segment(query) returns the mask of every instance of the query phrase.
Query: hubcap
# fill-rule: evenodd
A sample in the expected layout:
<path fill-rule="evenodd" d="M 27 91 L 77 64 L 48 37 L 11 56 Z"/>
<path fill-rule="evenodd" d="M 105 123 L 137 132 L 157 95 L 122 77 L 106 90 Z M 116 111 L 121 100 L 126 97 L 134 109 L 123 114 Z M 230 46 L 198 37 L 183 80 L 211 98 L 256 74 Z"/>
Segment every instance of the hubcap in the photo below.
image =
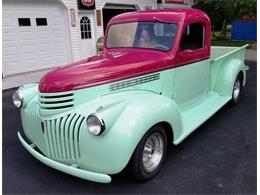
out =
<path fill-rule="evenodd" d="M 240 82 L 237 78 L 237 80 L 234 86 L 233 95 L 234 100 L 237 100 L 239 96 L 240 90 Z"/>
<path fill-rule="evenodd" d="M 144 170 L 149 173 L 153 171 L 157 168 L 160 163 L 162 159 L 164 148 L 164 140 L 161 134 L 157 133 L 153 133 L 148 139 L 145 144 L 143 152 L 143 158 L 142 158 Z"/>

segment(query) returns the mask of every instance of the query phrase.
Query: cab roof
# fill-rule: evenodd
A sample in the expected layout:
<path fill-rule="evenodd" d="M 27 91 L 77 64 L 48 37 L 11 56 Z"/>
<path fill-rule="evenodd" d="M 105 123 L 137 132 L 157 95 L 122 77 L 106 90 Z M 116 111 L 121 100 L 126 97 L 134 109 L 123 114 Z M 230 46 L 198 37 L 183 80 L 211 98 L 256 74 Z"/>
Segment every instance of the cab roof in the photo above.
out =
<path fill-rule="evenodd" d="M 187 20 L 190 18 L 202 17 L 206 17 L 209 21 L 209 19 L 206 13 L 200 10 L 191 8 L 179 8 L 175 9 L 166 9 L 152 10 L 138 11 L 121 14 L 113 18 L 110 22 L 111 23 L 117 23 L 129 21 L 160 21 L 178 23 L 178 22 Z"/>

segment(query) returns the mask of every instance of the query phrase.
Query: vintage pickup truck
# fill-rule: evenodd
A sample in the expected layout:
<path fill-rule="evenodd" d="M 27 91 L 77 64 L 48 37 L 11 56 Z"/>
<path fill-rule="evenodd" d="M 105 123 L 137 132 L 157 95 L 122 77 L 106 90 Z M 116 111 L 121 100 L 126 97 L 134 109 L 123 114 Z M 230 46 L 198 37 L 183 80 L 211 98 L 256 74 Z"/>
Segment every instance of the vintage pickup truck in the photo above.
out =
<path fill-rule="evenodd" d="M 106 32 L 103 50 L 101 54 L 61 67 L 46 74 L 41 80 L 39 84 L 31 84 L 20 87 L 13 95 L 13 102 L 21 111 L 22 124 L 24 131 L 18 132 L 18 137 L 22 145 L 36 158 L 43 163 L 55 169 L 87 180 L 104 183 L 109 183 L 112 175 L 121 172 L 125 167 L 137 179 L 143 181 L 151 179 L 161 167 L 165 158 L 168 144 L 178 145 L 191 133 L 227 103 L 234 104 L 238 103 L 242 88 L 245 84 L 247 67 L 244 63 L 244 52 L 246 45 L 242 47 L 211 47 L 211 26 L 209 17 L 202 11 L 194 9 L 166 9 L 164 10 L 152 10 L 127 13 L 115 17 L 109 22 Z"/>

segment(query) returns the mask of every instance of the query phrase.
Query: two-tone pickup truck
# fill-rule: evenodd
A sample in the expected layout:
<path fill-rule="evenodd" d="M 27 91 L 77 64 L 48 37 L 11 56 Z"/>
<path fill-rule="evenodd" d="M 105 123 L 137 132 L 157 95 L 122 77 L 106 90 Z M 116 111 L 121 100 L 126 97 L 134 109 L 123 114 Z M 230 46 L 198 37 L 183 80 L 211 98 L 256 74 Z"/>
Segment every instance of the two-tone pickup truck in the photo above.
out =
<path fill-rule="evenodd" d="M 39 84 L 32 84 L 21 87 L 13 94 L 13 101 L 16 106 L 21 109 L 21 115 L 24 135 L 18 132 L 18 137 L 23 146 L 38 160 L 55 169 L 91 181 L 107 183 L 111 181 L 111 175 L 121 172 L 124 168 L 128 168 L 133 176 L 139 180 L 147 180 L 152 178 L 161 167 L 165 158 L 168 144 L 178 145 L 191 133 L 227 103 L 236 104 L 239 100 L 242 88 L 245 84 L 247 66 L 244 65 L 244 52 L 246 45 L 240 48 L 232 47 L 211 47 L 211 27 L 210 20 L 204 12 L 194 9 L 167 9 L 165 10 L 153 10 L 128 13 L 116 16 L 108 24 L 102 53 L 98 55 L 61 67 L 46 74 L 41 80 Z"/>

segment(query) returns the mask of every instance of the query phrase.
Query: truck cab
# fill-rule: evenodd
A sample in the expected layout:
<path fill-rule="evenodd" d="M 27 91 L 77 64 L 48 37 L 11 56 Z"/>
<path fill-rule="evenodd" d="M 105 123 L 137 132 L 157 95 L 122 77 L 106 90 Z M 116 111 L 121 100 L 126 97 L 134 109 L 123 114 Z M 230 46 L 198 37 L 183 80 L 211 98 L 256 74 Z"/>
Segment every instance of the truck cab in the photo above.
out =
<path fill-rule="evenodd" d="M 239 48 L 235 47 L 211 47 L 211 28 L 210 19 L 203 11 L 194 9 L 166 9 L 164 10 L 151 10 L 127 13 L 114 17 L 108 24 L 102 53 L 80 61 L 60 67 L 46 74 L 41 80 L 39 84 L 31 84 L 20 87 L 13 97 L 14 104 L 21 109 L 21 115 L 24 135 L 18 131 L 18 137 L 24 147 L 35 157 L 42 162 L 51 167 L 69 174 L 91 181 L 106 183 L 111 181 L 111 175 L 118 173 L 127 168 L 136 179 L 144 181 L 153 178 L 160 169 L 166 157 L 167 145 L 172 144 L 177 145 L 227 103 L 238 104 L 242 88 L 245 84 L 247 67 L 244 63 L 244 51 L 247 45 Z"/>

